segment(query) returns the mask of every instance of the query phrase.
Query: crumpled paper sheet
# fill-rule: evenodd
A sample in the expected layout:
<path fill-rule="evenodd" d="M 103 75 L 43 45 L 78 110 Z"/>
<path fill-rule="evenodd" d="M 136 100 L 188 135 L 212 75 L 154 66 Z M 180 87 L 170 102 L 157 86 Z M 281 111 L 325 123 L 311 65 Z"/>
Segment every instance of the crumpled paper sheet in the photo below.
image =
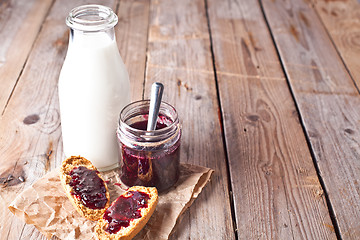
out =
<path fill-rule="evenodd" d="M 10 211 L 23 220 L 28 224 L 32 224 L 49 239 L 53 236 L 63 239 L 96 239 L 93 230 L 96 224 L 96 221 L 87 220 L 80 215 L 71 204 L 66 196 L 59 179 L 59 170 L 55 169 L 47 174 L 19 195 L 9 206 Z M 160 239 L 158 240 L 168 239 L 172 232 L 180 215 L 192 204 L 209 180 L 213 172 L 211 169 L 194 165 L 186 164 L 181 164 L 180 171 L 180 177 L 176 185 L 166 192 L 159 195 L 159 202 L 153 215 L 147 224 L 134 239 L 142 239 L 147 240 Z M 101 174 L 107 182 L 112 202 L 128 188 L 121 182 L 116 169 Z"/>

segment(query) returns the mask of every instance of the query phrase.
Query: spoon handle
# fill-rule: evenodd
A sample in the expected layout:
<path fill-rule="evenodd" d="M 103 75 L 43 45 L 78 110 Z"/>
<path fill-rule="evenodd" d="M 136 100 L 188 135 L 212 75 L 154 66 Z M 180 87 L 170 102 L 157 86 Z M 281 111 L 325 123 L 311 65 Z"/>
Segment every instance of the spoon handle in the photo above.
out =
<path fill-rule="evenodd" d="M 151 131 L 156 129 L 157 118 L 158 116 L 164 87 L 163 84 L 159 83 L 160 82 L 156 82 L 152 84 L 151 90 L 151 94 L 150 103 L 148 120 L 147 127 L 147 131 Z"/>

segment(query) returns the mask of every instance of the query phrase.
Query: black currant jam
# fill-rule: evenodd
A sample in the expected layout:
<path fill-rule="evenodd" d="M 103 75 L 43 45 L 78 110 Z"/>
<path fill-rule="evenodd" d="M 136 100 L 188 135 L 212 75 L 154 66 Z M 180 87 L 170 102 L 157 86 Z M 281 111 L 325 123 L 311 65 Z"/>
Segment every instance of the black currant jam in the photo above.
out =
<path fill-rule="evenodd" d="M 91 209 L 100 209 L 104 208 L 108 200 L 106 197 L 106 189 L 103 180 L 96 174 L 99 173 L 95 170 L 91 170 L 83 166 L 79 166 L 72 169 L 70 173 L 71 179 L 69 184 L 72 188 L 71 194 L 77 198 L 87 207 Z"/>
<path fill-rule="evenodd" d="M 166 127 L 172 123 L 170 119 L 166 118 L 166 116 L 161 115 L 159 116 L 158 117 L 158 121 L 157 121 L 155 130 L 157 130 L 162 129 Z M 146 131 L 147 127 L 147 120 L 143 120 L 143 121 L 136 122 L 130 125 L 130 127 L 140 130 Z M 147 119 L 147 116 L 145 116 L 143 117 Z"/>
<path fill-rule="evenodd" d="M 115 201 L 105 212 L 103 218 L 107 221 L 108 225 L 106 231 L 112 234 L 116 233 L 123 227 L 128 227 L 133 219 L 141 218 L 141 208 L 147 208 L 147 203 L 150 198 L 150 196 L 146 193 L 135 191 L 129 191 L 126 195 L 122 195 L 118 197 Z"/>
<path fill-rule="evenodd" d="M 120 116 L 118 135 L 120 150 L 120 177 L 123 183 L 129 186 L 134 186 L 136 185 L 156 187 L 159 192 L 166 190 L 175 184 L 179 177 L 180 151 L 180 144 L 181 130 L 178 121 L 175 109 L 168 104 L 162 103 L 155 131 L 146 131 L 148 114 L 148 108 L 144 110 L 141 107 L 148 101 L 139 101 L 125 107 Z M 137 114 L 131 114 L 130 117 L 126 115 L 130 112 L 136 110 Z"/>
<path fill-rule="evenodd" d="M 171 148 L 154 151 L 146 151 L 129 148 L 123 145 L 121 154 L 122 158 L 121 171 L 122 169 L 121 179 L 126 185 L 131 186 L 140 185 L 149 187 L 150 186 L 155 186 L 160 191 L 164 190 L 173 185 L 178 180 L 179 156 L 179 146 L 180 142 L 176 142 Z M 146 129 L 147 121 L 142 121 L 129 126 L 141 130 Z M 168 126 L 158 121 L 156 129 L 162 129 Z"/>

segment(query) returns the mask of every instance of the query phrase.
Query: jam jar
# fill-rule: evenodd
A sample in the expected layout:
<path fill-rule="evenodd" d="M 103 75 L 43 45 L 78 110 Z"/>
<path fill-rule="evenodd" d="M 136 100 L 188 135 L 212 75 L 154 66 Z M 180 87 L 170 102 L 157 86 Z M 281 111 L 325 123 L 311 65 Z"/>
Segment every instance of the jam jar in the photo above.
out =
<path fill-rule="evenodd" d="M 151 131 L 146 130 L 148 119 L 150 100 L 141 100 L 130 104 L 123 108 L 120 114 L 119 123 L 117 134 L 120 152 L 120 178 L 122 182 L 128 186 L 132 186 L 139 185 L 156 187 L 159 192 L 166 190 L 175 184 L 179 177 L 180 151 L 181 128 L 179 122 L 178 115 L 174 107 L 167 103 L 163 102 L 161 104 L 155 130 Z"/>

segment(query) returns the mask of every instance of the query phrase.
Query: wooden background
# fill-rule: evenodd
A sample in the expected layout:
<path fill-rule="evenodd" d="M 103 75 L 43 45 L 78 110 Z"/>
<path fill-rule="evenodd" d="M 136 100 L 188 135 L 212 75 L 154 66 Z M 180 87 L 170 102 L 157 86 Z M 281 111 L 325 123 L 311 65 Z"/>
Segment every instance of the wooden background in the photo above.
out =
<path fill-rule="evenodd" d="M 60 0 L 0 0 L 0 239 L 45 239 L 36 229 L 13 216 L 7 209 L 8 204 L 23 190 L 49 171 L 59 166 L 63 158 L 57 87 L 59 73 L 67 51 L 68 31 L 64 18 L 73 7 L 94 2 L 112 7 L 119 17 L 116 33 L 118 45 L 131 79 L 133 100 L 148 98 L 151 84 L 157 81 L 165 84 L 164 100 L 176 106 L 183 125 L 182 156 L 181 161 L 213 168 L 215 172 L 211 181 L 179 222 L 171 239 L 360 239 L 360 95 L 360 6 L 357 0 L 156 0 Z"/>

